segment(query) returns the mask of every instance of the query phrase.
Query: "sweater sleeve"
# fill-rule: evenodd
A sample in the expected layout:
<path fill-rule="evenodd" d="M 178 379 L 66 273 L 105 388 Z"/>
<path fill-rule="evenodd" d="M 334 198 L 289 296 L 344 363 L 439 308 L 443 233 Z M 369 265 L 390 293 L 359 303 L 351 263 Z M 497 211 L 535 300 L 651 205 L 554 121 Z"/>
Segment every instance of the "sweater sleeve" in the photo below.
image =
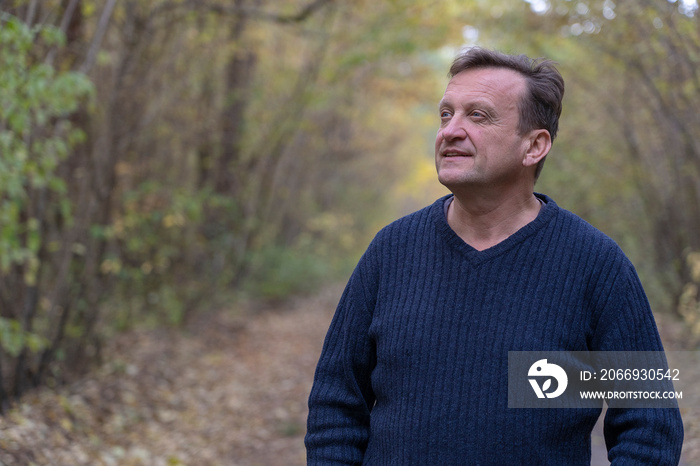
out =
<path fill-rule="evenodd" d="M 376 360 L 374 345 L 369 335 L 369 330 L 375 298 L 369 289 L 374 287 L 368 253 L 365 253 L 350 279 L 341 298 L 330 326 L 317 367 L 309 401 L 309 411 L 305 441 L 308 465 L 340 465 L 361 464 L 368 443 L 370 426 L 370 413 L 375 401 L 370 379 Z"/>
<path fill-rule="evenodd" d="M 683 437 L 683 427 L 679 409 L 673 408 L 608 408 L 604 422 L 604 434 L 609 458 L 612 466 L 648 464 L 661 465 L 677 465 L 680 460 Z M 617 278 L 597 327 L 592 350 L 601 351 L 664 351 L 658 332 L 649 304 L 638 277 L 631 264 L 627 261 Z"/>

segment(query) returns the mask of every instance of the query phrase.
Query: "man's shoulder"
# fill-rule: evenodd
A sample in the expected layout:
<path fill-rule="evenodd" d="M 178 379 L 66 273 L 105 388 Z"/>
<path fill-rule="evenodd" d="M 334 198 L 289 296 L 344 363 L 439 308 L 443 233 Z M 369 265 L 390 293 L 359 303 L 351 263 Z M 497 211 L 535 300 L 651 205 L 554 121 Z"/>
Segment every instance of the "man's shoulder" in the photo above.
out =
<path fill-rule="evenodd" d="M 440 210 L 447 195 L 432 204 L 397 219 L 380 229 L 370 243 L 362 257 L 359 263 L 375 267 L 389 259 L 388 263 L 396 264 L 396 253 L 405 260 L 411 251 L 425 250 L 430 242 L 435 237 L 429 232 L 436 231 L 435 225 L 439 220 Z"/>
<path fill-rule="evenodd" d="M 568 243 L 568 246 L 599 254 L 604 253 L 612 254 L 620 258 L 624 258 L 625 254 L 615 240 L 580 216 L 568 210 L 557 205 L 551 199 L 544 196 L 552 205 L 557 210 L 555 223 L 554 227 L 561 232 L 560 238 Z"/>

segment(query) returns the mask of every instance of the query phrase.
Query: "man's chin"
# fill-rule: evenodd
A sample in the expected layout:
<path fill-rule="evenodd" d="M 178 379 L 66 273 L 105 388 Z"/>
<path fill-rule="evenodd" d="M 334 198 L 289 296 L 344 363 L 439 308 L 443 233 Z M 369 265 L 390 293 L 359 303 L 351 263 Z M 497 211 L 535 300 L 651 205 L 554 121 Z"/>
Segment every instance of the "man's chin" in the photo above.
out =
<path fill-rule="evenodd" d="M 451 191 L 454 192 L 454 190 L 459 188 L 473 185 L 476 182 L 471 177 L 465 174 L 442 173 L 438 175 L 438 181 L 444 186 Z"/>

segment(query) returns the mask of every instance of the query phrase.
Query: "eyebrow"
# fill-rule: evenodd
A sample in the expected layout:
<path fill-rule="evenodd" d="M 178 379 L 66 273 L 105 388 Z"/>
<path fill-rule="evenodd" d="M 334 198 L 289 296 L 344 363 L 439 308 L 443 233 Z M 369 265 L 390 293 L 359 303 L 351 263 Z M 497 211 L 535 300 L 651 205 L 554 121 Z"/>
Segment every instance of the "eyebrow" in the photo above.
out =
<path fill-rule="evenodd" d="M 495 115 L 498 113 L 493 105 L 482 99 L 477 99 L 477 100 L 469 102 L 466 108 L 471 109 L 478 108 L 482 109 L 491 115 Z M 444 107 L 454 108 L 454 104 L 448 99 L 440 99 L 438 106 L 438 110 Z"/>

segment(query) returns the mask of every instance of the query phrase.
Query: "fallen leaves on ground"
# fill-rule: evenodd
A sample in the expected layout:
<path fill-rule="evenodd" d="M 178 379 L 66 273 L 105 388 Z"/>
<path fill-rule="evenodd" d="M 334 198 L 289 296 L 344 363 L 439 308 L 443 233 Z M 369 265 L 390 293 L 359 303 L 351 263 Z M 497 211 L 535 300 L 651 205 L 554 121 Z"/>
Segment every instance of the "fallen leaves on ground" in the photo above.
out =
<path fill-rule="evenodd" d="M 242 465 L 305 465 L 304 439 L 307 408 L 306 403 L 322 342 L 339 295 L 339 289 L 330 289 L 314 297 L 288 303 L 284 309 L 263 309 L 240 316 L 222 312 L 202 317 L 183 332 L 175 330 L 141 331 L 118 338 L 110 352 L 111 360 L 90 376 L 54 392 L 44 389 L 28 394 L 8 416 L 0 419 L 0 463 L 10 465 Z"/>

